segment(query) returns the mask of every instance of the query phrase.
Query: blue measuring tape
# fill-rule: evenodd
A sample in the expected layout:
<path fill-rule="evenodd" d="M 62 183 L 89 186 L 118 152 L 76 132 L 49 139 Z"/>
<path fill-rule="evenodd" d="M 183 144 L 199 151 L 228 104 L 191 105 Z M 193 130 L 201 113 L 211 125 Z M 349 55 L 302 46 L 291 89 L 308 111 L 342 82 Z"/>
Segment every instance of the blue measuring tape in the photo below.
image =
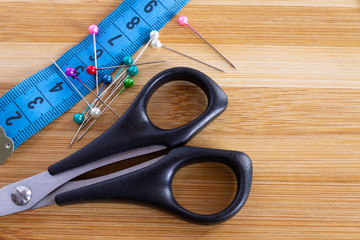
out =
<path fill-rule="evenodd" d="M 30 137 L 77 103 L 81 98 L 53 64 L 38 72 L 20 83 L 0 98 L 0 125 L 4 130 L 6 134 L 14 143 L 14 149 Z M 99 24 L 99 31 L 96 36 L 97 44 L 97 57 L 102 66 L 113 66 L 121 63 L 124 57 L 132 55 L 149 40 L 149 35 L 152 30 L 159 30 L 190 0 L 123 0 L 125 1 Z M 95 88 L 95 77 L 86 73 L 86 67 L 94 63 L 93 35 L 89 35 L 81 42 L 69 50 L 55 62 L 64 70 L 70 66 L 75 68 L 77 76 L 91 88 Z M 83 95 L 90 93 L 80 82 L 74 81 L 73 83 Z M 112 70 L 102 70 L 102 74 L 110 74 Z"/>

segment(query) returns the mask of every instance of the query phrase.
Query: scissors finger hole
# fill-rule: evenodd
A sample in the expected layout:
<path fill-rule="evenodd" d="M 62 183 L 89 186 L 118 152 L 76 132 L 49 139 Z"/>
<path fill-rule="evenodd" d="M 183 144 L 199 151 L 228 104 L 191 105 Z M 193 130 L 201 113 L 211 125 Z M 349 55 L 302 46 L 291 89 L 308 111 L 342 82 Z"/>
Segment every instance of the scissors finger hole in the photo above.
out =
<path fill-rule="evenodd" d="M 161 86 L 153 95 L 150 99 L 149 103 L 147 106 L 147 113 L 151 121 L 158 127 L 164 129 L 173 129 L 185 125 L 198 117 L 204 112 L 208 104 L 206 95 L 198 86 L 186 81 L 173 81 Z"/>
<path fill-rule="evenodd" d="M 189 211 L 199 214 L 208 215 L 217 213 L 229 206 L 235 197 L 237 189 L 237 183 L 235 175 L 230 168 L 223 164 L 214 162 L 206 162 L 204 163 L 199 163 L 193 164 L 179 170 L 174 177 L 172 185 L 172 191 L 176 200 L 181 206 Z"/>

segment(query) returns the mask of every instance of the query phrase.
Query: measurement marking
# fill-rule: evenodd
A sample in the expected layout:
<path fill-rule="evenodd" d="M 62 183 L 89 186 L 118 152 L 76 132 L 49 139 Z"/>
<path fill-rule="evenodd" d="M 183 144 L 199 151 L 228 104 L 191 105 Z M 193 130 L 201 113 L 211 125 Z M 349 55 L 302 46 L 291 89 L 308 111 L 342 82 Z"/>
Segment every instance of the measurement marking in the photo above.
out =
<path fill-rule="evenodd" d="M 106 48 L 105 48 L 98 42 L 97 41 L 98 46 L 99 44 L 101 48 L 102 47 L 110 56 L 114 61 L 115 59 Z"/>
<path fill-rule="evenodd" d="M 140 14 L 131 7 L 129 8 L 132 9 L 144 22 L 151 28 L 152 27 Z"/>
<path fill-rule="evenodd" d="M 75 55 L 78 60 L 83 64 L 84 67 L 85 65 L 85 70 L 87 66 L 86 65 L 77 55 Z"/>
<path fill-rule="evenodd" d="M 116 26 L 114 22 L 113 24 L 127 39 L 133 44 L 135 43 L 120 29 L 117 25 Z"/>
<path fill-rule="evenodd" d="M 66 79 L 64 75 L 60 74 L 57 68 L 55 69 L 57 74 L 63 79 L 65 80 L 65 82 L 68 86 L 73 92 L 76 96 L 78 94 L 74 88 L 70 85 L 69 86 L 69 82 L 67 82 L 72 80 L 70 78 Z M 78 90 L 83 92 L 80 92 L 84 95 L 86 95 L 90 92 L 87 92 L 86 87 L 85 89 L 82 85 Z M 75 101 L 74 105 L 76 103 Z M 82 62 L 81 59 L 80 61 Z M 85 68 L 86 70 L 86 65 Z M 90 78 L 89 80 L 91 80 Z M 95 82 L 95 79 L 94 80 Z"/>
<path fill-rule="evenodd" d="M 65 79 L 65 77 L 61 75 L 57 70 L 56 73 L 59 77 L 60 75 L 60 77 L 66 84 L 69 88 L 70 89 L 71 89 L 74 94 L 77 94 L 73 88 L 71 87 L 67 81 L 69 80 Z"/>
<path fill-rule="evenodd" d="M 40 93 L 43 97 L 49 104 L 52 108 L 54 108 L 52 104 L 50 102 L 40 90 L 36 85 L 35 86 Z"/>
<path fill-rule="evenodd" d="M 30 124 L 32 124 L 32 123 L 24 113 L 20 108 L 14 100 L 14 104 L 16 105 L 19 110 L 20 112 L 21 110 L 21 112 L 25 118 L 29 121 Z"/>
<path fill-rule="evenodd" d="M 75 55 L 78 60 L 82 63 L 85 70 L 86 72 L 87 65 L 76 55 Z M 86 91 L 82 85 L 79 89 L 80 92 L 81 90 L 86 92 L 86 94 L 83 93 L 85 92 L 81 92 L 85 95 L 86 95 L 89 93 L 87 92 Z M 93 80 L 95 83 L 96 85 L 96 81 L 95 76 L 88 79 L 90 80 L 94 79 Z M 72 80 L 70 79 L 69 79 L 70 81 Z M 62 77 L 64 77 L 63 75 Z"/>
<path fill-rule="evenodd" d="M 169 9 L 159 0 L 157 1 L 167 10 L 165 11 L 169 11 Z"/>

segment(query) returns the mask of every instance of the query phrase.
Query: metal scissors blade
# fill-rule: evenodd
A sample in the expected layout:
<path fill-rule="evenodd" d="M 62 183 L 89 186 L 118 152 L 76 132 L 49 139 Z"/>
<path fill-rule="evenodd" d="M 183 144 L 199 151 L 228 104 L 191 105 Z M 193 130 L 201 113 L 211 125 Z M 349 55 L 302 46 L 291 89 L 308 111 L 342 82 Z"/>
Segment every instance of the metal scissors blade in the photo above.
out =
<path fill-rule="evenodd" d="M 0 189 L 0 200 L 1 204 L 0 209 L 0 216 L 3 216 L 43 206 L 50 205 L 44 203 L 49 201 L 48 200 L 38 205 L 39 203 L 51 193 L 72 179 L 85 173 L 103 166 L 120 161 L 165 149 L 165 147 L 157 145 L 149 147 L 141 148 L 122 153 L 105 158 L 101 161 L 97 161 L 80 167 L 69 170 L 60 174 L 52 175 L 47 171 L 33 176 L 6 186 Z M 16 198 L 30 198 L 22 203 L 16 204 L 13 199 Z M 27 196 L 23 196 L 22 193 L 17 190 L 22 187 L 26 187 L 29 191 L 27 191 Z"/>
<path fill-rule="evenodd" d="M 1 204 L 0 211 L 0 216 L 3 216 L 27 210 L 29 209 L 37 203 L 48 194 L 53 191 L 56 187 L 60 186 L 68 180 L 65 174 L 60 174 L 56 176 L 51 176 L 48 171 L 47 171 L 28 178 L 6 186 L 0 189 L 0 200 Z M 30 198 L 26 202 L 17 204 L 13 203 L 17 194 L 20 199 L 22 197 L 26 198 Z M 18 189 L 22 187 L 27 187 L 30 191 L 27 196 L 21 195 L 22 194 Z"/>

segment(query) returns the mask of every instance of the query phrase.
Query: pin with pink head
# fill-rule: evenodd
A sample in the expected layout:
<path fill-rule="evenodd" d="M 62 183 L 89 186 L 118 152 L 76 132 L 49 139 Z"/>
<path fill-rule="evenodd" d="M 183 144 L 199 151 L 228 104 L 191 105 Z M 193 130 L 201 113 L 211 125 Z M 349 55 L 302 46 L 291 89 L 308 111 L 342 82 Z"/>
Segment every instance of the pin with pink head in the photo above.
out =
<path fill-rule="evenodd" d="M 94 25 L 90 25 L 88 29 L 89 33 L 93 35 L 97 34 L 99 30 L 98 26 L 93 24 Z"/>
<path fill-rule="evenodd" d="M 179 24 L 182 26 L 188 25 L 188 18 L 185 16 L 180 16 L 178 19 Z"/>
<path fill-rule="evenodd" d="M 99 85 L 98 76 L 96 71 L 97 65 L 97 58 L 96 41 L 96 34 L 98 33 L 99 29 L 97 25 L 93 24 L 94 25 L 90 25 L 88 29 L 89 33 L 92 34 L 93 38 L 94 50 L 94 57 L 95 65 L 93 69 L 89 69 L 90 66 L 88 66 L 87 71 L 88 73 L 93 75 L 94 73 L 96 76 L 96 86 L 97 94 L 99 91 Z"/>
<path fill-rule="evenodd" d="M 233 64 L 223 55 L 204 38 L 192 27 L 188 24 L 188 18 L 185 16 L 180 16 L 178 19 L 178 23 L 182 26 L 186 26 L 188 27 L 197 35 L 207 44 L 214 50 L 224 59 L 231 65 L 236 69 L 236 66 Z"/>

